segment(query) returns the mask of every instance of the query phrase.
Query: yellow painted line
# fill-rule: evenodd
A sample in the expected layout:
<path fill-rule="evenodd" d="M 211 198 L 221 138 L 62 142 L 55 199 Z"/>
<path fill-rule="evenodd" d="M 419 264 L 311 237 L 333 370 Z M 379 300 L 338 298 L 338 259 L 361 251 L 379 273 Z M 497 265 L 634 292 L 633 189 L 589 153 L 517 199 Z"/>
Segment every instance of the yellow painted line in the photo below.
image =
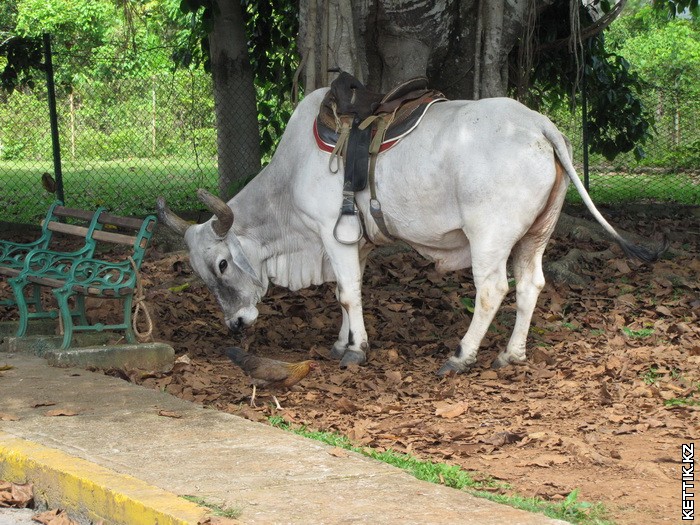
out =
<path fill-rule="evenodd" d="M 90 462 L 33 442 L 17 438 L 0 431 L 0 480 L 19 483 L 30 481 L 34 484 L 35 498 L 53 508 L 61 508 L 94 521 L 103 520 L 107 523 L 117 525 L 197 525 L 207 513 L 206 509 L 159 488 L 128 475 L 122 474 Z"/>

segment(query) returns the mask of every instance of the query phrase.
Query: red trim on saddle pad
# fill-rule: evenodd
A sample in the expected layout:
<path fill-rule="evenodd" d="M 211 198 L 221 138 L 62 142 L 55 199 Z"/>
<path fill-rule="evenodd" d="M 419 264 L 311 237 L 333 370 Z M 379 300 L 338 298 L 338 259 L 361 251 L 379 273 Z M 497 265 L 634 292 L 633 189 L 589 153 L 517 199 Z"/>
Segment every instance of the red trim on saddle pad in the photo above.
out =
<path fill-rule="evenodd" d="M 322 140 L 318 132 L 317 125 L 317 121 L 318 120 L 314 119 L 313 127 L 313 131 L 314 137 L 319 148 L 323 151 L 330 153 L 332 153 L 335 146 L 335 144 L 328 143 Z M 401 137 L 393 139 L 383 142 L 380 148 L 379 153 L 383 152 L 387 150 L 393 146 L 399 141 Z"/>

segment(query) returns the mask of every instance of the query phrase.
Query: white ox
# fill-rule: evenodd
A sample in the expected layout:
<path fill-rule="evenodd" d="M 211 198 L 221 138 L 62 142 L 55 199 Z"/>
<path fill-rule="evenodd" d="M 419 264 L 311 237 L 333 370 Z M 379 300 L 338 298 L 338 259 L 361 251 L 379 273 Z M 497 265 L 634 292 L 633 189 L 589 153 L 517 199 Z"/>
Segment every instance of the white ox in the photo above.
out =
<path fill-rule="evenodd" d="M 439 374 L 463 371 L 475 362 L 478 348 L 508 289 L 506 262 L 511 255 L 516 283 L 517 317 L 509 343 L 492 364 L 496 367 L 526 360 L 526 339 L 537 298 L 544 284 L 542 256 L 560 213 L 569 181 L 573 182 L 591 213 L 629 255 L 651 261 L 659 254 L 628 243 L 608 224 L 595 207 L 572 166 L 570 143 L 549 119 L 511 99 L 501 98 L 476 101 L 446 101 L 431 106 L 419 127 L 379 157 L 376 168 L 376 191 L 391 233 L 434 262 L 439 271 L 471 267 L 477 292 L 473 319 L 455 354 L 440 369 Z M 333 235 L 341 204 L 343 175 L 329 172 L 329 154 L 318 149 L 311 128 L 327 88 L 309 94 L 293 113 L 271 163 L 227 204 L 200 189 L 199 196 L 216 215 L 204 224 L 190 225 L 172 213 L 161 197 L 157 202 L 162 221 L 185 236 L 192 267 L 216 296 L 230 330 L 237 331 L 254 323 L 258 315 L 257 305 L 272 282 L 292 290 L 336 280 L 337 297 L 342 308 L 342 326 L 331 355 L 341 359 L 341 366 L 365 361 L 369 345 L 363 318 L 361 292 L 363 271 L 368 253 L 376 245 L 386 241 L 369 214 L 369 190 L 357 194 L 357 204 L 365 219 L 366 238 L 353 245 L 340 244 Z"/>

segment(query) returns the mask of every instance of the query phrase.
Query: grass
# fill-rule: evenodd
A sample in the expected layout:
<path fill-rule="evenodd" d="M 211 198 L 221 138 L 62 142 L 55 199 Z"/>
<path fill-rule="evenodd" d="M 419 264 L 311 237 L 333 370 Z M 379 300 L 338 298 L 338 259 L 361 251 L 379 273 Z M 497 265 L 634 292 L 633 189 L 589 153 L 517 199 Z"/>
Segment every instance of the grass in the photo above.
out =
<path fill-rule="evenodd" d="M 651 385 L 657 382 L 661 375 L 657 366 L 652 366 L 642 375 L 642 379 L 647 385 Z"/>
<path fill-rule="evenodd" d="M 654 333 L 654 329 L 648 328 L 644 328 L 636 330 L 623 326 L 621 329 L 624 334 L 631 338 L 636 339 L 643 339 L 652 336 Z"/>
<path fill-rule="evenodd" d="M 589 179 L 589 193 L 596 204 L 624 203 L 646 201 L 670 202 L 686 205 L 700 205 L 700 194 L 691 174 L 675 173 L 670 174 L 600 173 L 591 173 Z M 572 203 L 582 203 L 582 199 L 574 187 L 570 186 L 567 196 L 567 200 Z"/>
<path fill-rule="evenodd" d="M 447 486 L 459 490 L 466 490 L 474 495 L 530 512 L 541 513 L 553 518 L 565 520 L 575 524 L 588 525 L 610 525 L 614 524 L 606 517 L 607 512 L 601 503 L 594 504 L 578 501 L 578 490 L 573 490 L 562 502 L 551 502 L 536 498 L 531 498 L 510 494 L 496 494 L 487 489 L 508 490 L 509 486 L 489 478 L 476 478 L 469 472 L 458 466 L 421 460 L 413 456 L 389 450 L 381 451 L 366 447 L 357 447 L 345 436 L 335 433 L 310 430 L 304 426 L 294 428 L 281 417 L 273 416 L 268 419 L 271 425 L 304 437 L 316 440 L 332 446 L 356 452 L 363 455 L 389 464 L 406 471 L 418 479 Z"/>
<path fill-rule="evenodd" d="M 240 517 L 242 511 L 239 509 L 224 508 L 211 503 L 200 497 L 188 495 L 183 495 L 181 498 L 201 506 L 209 509 L 214 516 L 224 517 L 234 519 Z"/>
<path fill-rule="evenodd" d="M 680 398 L 675 398 L 664 400 L 663 404 L 666 406 L 700 406 L 700 383 L 696 383 L 694 391 L 690 392 L 686 397 Z M 645 372 L 640 376 L 646 385 L 652 385 L 658 382 L 664 375 L 657 366 L 653 365 Z M 669 375 L 672 379 L 684 381 L 679 371 L 677 370 L 671 370 Z"/>
<path fill-rule="evenodd" d="M 700 406 L 700 399 L 696 399 L 692 396 L 685 398 L 674 398 L 664 401 L 664 406 Z"/>
<path fill-rule="evenodd" d="M 64 162 L 62 167 L 65 199 L 67 206 L 89 209 L 102 205 L 114 212 L 126 215 L 143 216 L 154 212 L 156 198 L 160 195 L 164 196 L 172 209 L 183 210 L 200 209 L 195 194 L 197 188 L 202 187 L 212 190 L 217 187 L 217 168 L 212 158 L 198 163 L 192 159 L 167 158 L 163 159 L 146 159 L 136 158 L 111 161 L 87 161 L 78 163 Z M 43 172 L 53 173 L 53 165 L 49 162 L 32 162 L 0 161 L 0 184 L 4 190 L 0 196 L 0 221 L 34 223 L 45 215 L 46 209 L 54 199 L 54 195 L 46 191 L 41 184 L 41 176 Z"/>

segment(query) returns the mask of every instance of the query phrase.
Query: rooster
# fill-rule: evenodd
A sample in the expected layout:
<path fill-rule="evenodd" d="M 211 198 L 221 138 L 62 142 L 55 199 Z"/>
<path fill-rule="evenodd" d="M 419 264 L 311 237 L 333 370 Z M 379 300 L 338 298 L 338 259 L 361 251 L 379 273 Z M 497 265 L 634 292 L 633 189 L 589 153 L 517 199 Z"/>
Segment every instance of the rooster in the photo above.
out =
<path fill-rule="evenodd" d="M 306 377 L 311 371 L 318 368 L 318 363 L 312 360 L 291 363 L 258 356 L 248 353 L 238 347 L 231 347 L 225 350 L 226 355 L 231 361 L 242 369 L 244 373 L 252 379 L 253 390 L 251 398 L 251 406 L 255 407 L 256 386 L 270 387 L 274 390 L 285 390 L 290 388 Z M 274 395 L 273 399 L 278 410 L 283 409 Z"/>

